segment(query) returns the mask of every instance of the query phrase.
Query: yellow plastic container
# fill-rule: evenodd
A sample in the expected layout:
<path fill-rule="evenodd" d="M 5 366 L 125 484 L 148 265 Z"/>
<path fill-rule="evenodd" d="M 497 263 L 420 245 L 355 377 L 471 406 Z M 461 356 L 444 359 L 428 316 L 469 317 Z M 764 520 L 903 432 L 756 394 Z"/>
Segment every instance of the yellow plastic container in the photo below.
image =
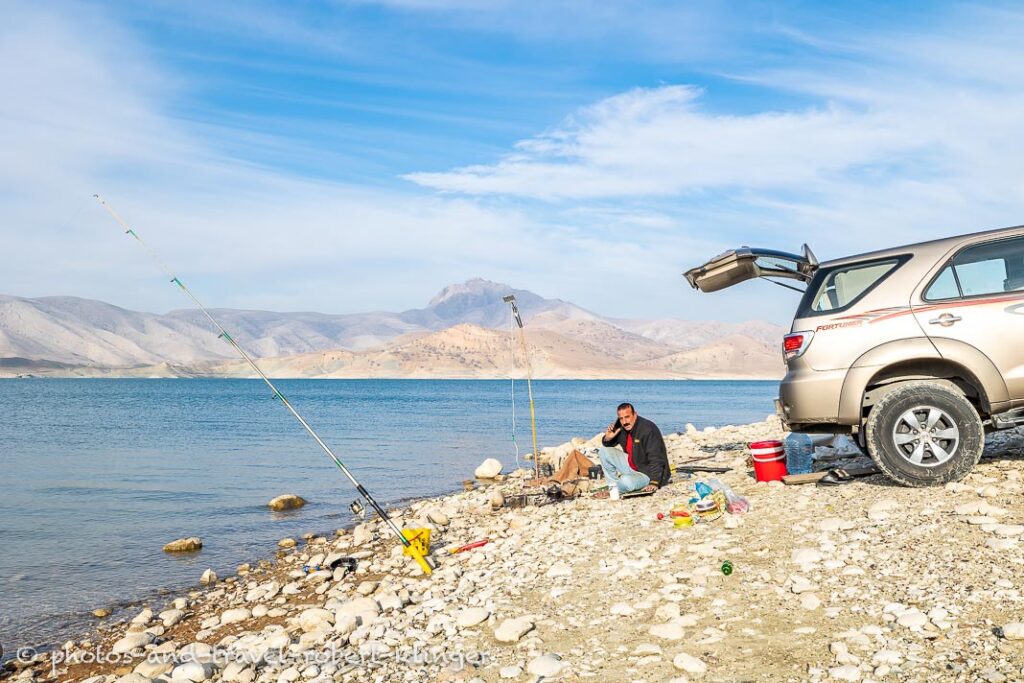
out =
<path fill-rule="evenodd" d="M 402 532 L 404 537 L 409 541 L 409 545 L 404 548 L 403 553 L 413 557 L 418 563 L 426 575 L 431 574 L 432 569 L 426 559 L 429 554 L 430 536 L 430 528 L 419 528 L 417 529 L 403 529 Z"/>

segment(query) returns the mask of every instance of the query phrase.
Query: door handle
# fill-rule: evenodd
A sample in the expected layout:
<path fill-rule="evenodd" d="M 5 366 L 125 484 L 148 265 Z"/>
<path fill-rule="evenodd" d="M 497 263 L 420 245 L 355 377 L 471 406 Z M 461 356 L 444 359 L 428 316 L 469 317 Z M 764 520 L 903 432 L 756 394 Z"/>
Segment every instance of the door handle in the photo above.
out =
<path fill-rule="evenodd" d="M 946 327 L 952 326 L 953 324 L 962 320 L 962 317 L 947 313 L 943 313 L 936 318 L 929 320 L 929 324 L 940 325 Z"/>

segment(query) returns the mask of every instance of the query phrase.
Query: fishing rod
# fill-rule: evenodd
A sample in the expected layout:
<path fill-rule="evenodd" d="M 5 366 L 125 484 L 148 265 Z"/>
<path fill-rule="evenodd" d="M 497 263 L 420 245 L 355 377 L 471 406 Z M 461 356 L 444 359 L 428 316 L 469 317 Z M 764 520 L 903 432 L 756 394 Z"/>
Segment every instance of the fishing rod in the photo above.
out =
<path fill-rule="evenodd" d="M 266 374 L 262 371 L 253 359 L 212 315 L 202 303 L 180 279 L 174 275 L 154 251 L 103 198 L 97 194 L 93 196 L 124 230 L 125 234 L 133 237 L 178 288 L 192 301 L 219 332 L 219 337 L 232 346 L 271 390 L 274 398 L 279 399 L 287 409 L 348 479 L 358 492 L 377 513 L 404 546 L 405 554 L 412 556 L 427 576 L 432 573 L 433 567 L 432 560 L 426 556 L 425 545 L 414 541 L 415 535 L 411 538 L 406 536 L 374 498 L 295 408 L 276 387 Z"/>
<path fill-rule="evenodd" d="M 520 469 L 520 449 L 516 437 L 516 420 L 515 397 L 515 322 L 516 316 L 514 312 L 510 314 L 510 332 L 509 339 L 510 361 L 511 404 L 511 415 L 512 441 L 515 451 L 516 468 Z"/>
<path fill-rule="evenodd" d="M 534 398 L 532 392 L 532 367 L 526 342 L 523 324 L 516 302 L 514 295 L 508 295 L 503 297 L 504 302 L 510 304 L 511 310 L 519 329 L 519 337 L 527 369 L 527 379 L 532 433 L 533 451 L 533 455 L 535 467 L 535 476 L 540 477 L 539 452 L 537 438 Z"/>

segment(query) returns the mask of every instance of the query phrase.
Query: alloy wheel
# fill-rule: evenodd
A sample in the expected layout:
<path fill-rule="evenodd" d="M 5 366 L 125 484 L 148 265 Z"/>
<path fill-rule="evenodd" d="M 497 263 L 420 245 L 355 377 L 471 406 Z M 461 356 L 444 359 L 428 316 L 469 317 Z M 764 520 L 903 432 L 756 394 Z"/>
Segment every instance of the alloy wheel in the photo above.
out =
<path fill-rule="evenodd" d="M 921 405 L 906 411 L 897 418 L 892 433 L 893 442 L 899 453 L 909 462 L 917 466 L 928 467 L 935 467 L 948 461 L 955 453 L 960 441 L 960 432 L 956 423 L 948 413 L 935 406 Z"/>

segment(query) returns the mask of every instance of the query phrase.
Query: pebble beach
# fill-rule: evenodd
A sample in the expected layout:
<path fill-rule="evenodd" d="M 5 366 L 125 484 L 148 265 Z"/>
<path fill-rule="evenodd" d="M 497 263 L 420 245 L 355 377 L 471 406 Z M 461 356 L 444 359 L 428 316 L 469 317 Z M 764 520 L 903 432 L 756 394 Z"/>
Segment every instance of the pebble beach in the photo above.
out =
<path fill-rule="evenodd" d="M 515 469 L 460 493 L 419 501 L 391 514 L 400 527 L 430 529 L 435 572 L 425 576 L 379 520 L 369 518 L 351 529 L 281 541 L 277 555 L 220 578 L 206 571 L 193 590 L 158 604 L 140 605 L 126 618 L 98 618 L 95 632 L 48 651 L 24 651 L 5 665 L 0 677 L 25 683 L 49 681 L 99 683 L 267 683 L 373 681 L 830 681 L 1024 681 L 1024 554 L 1018 541 L 1024 534 L 1024 437 L 1015 430 L 990 435 L 984 459 L 965 480 L 932 489 L 897 488 L 879 474 L 836 487 L 755 482 L 750 472 L 746 443 L 783 437 L 780 423 L 772 418 L 755 424 L 665 434 L 671 462 L 732 468 L 715 476 L 751 502 L 751 511 L 681 528 L 656 516 L 687 500 L 700 474 L 674 481 L 652 496 L 613 501 L 582 497 L 540 505 L 513 506 L 533 471 Z M 819 468 L 868 464 L 856 450 L 818 448 Z M 597 437 L 546 449 L 543 457 L 556 462 L 570 450 L 595 446 Z M 481 539 L 488 543 L 458 554 L 449 551 Z M 355 559 L 351 572 L 340 558 Z"/>

